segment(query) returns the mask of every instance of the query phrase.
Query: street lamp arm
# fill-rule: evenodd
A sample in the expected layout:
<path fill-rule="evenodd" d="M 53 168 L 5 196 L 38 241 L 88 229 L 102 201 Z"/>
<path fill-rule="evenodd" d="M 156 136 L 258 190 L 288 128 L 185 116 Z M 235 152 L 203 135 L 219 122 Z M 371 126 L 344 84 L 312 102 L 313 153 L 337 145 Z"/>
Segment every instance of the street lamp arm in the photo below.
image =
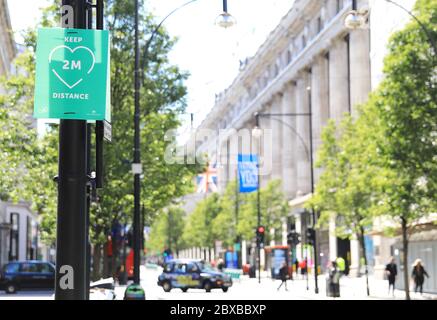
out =
<path fill-rule="evenodd" d="M 174 9 L 162 19 L 160 23 L 156 26 L 147 42 L 146 43 L 144 51 L 144 58 L 142 64 L 142 69 L 144 73 L 148 59 L 148 54 L 149 48 L 155 36 L 156 35 L 163 24 L 169 17 L 179 10 L 188 5 L 194 2 L 199 1 L 197 0 L 191 0 Z"/>
<path fill-rule="evenodd" d="M 302 144 L 305 150 L 306 156 L 307 154 L 308 159 L 310 159 L 310 156 L 309 151 L 305 142 L 303 138 L 296 130 L 296 129 L 282 120 L 274 117 L 273 115 L 271 118 L 271 119 L 279 122 L 283 125 L 287 127 L 298 137 Z"/>
<path fill-rule="evenodd" d="M 385 0 L 385 1 L 394 5 L 398 7 L 407 13 L 418 23 L 425 33 L 430 41 L 433 48 L 435 54 L 437 55 L 437 47 L 435 42 L 427 27 L 410 11 L 401 5 L 391 0 Z"/>
<path fill-rule="evenodd" d="M 295 128 L 285 122 L 281 119 L 275 118 L 278 117 L 282 117 L 287 116 L 291 117 L 304 116 L 311 116 L 311 113 L 277 113 L 279 114 L 271 113 L 258 113 L 257 112 L 256 117 L 270 117 L 270 118 L 279 122 L 293 131 L 294 134 L 298 137 L 302 144 L 305 150 L 307 157 L 311 160 L 310 154 L 307 146 L 302 136 L 297 132 Z"/>
<path fill-rule="evenodd" d="M 347 16 L 345 20 L 346 27 L 350 29 L 354 29 L 362 27 L 364 23 L 363 19 L 359 19 L 358 16 L 363 16 L 363 13 L 360 13 L 358 9 L 357 0 L 352 0 L 352 10 Z M 430 33 L 428 28 L 410 11 L 403 6 L 396 2 L 391 0 L 384 0 L 387 2 L 396 6 L 405 12 L 413 18 L 419 25 L 423 31 L 426 35 L 433 48 L 435 56 L 437 54 L 437 47 L 436 43 L 434 39 Z"/>

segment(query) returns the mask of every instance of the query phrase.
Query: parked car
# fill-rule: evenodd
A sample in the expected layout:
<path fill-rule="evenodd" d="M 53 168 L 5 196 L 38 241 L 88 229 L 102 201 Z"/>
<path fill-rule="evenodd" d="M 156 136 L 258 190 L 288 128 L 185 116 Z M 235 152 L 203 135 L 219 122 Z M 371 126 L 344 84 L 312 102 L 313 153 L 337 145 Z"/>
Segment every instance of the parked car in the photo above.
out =
<path fill-rule="evenodd" d="M 218 271 L 200 260 L 181 260 L 171 260 L 165 263 L 163 273 L 158 278 L 158 285 L 163 287 L 165 292 L 170 292 L 174 288 L 179 288 L 185 293 L 189 288 L 204 289 L 208 292 L 216 288 L 221 289 L 225 292 L 227 292 L 228 288 L 232 286 L 232 280 L 230 276 Z"/>
<path fill-rule="evenodd" d="M 14 293 L 18 290 L 27 289 L 54 289 L 55 283 L 55 266 L 49 262 L 39 261 L 23 261 L 19 262 L 12 262 L 5 264 L 0 272 L 0 289 L 5 290 L 6 293 L 10 294 Z"/>

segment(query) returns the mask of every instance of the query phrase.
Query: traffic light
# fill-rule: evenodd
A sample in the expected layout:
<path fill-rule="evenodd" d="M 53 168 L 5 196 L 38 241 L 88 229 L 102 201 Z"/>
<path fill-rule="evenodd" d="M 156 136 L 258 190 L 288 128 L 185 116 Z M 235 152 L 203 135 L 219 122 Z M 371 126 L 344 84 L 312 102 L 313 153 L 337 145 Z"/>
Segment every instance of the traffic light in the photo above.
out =
<path fill-rule="evenodd" d="M 290 231 L 287 235 L 287 241 L 289 245 L 296 246 L 300 243 L 300 234 L 293 230 L 294 231 Z"/>
<path fill-rule="evenodd" d="M 313 228 L 307 228 L 306 235 L 308 244 L 313 245 L 314 245 L 315 241 L 316 233 L 315 234 L 315 229 Z"/>
<path fill-rule="evenodd" d="M 261 246 L 264 244 L 265 228 L 264 226 L 258 226 L 256 231 L 256 235 L 257 243 L 260 247 Z"/>

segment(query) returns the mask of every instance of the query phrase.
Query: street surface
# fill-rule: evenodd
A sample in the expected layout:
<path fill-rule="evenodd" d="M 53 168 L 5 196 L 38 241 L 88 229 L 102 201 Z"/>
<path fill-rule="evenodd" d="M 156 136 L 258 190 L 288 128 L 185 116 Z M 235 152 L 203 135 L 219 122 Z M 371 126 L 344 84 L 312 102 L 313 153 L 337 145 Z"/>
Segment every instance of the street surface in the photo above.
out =
<path fill-rule="evenodd" d="M 190 289 L 185 293 L 178 289 L 174 289 L 169 293 L 164 292 L 162 288 L 157 285 L 157 279 L 163 268 L 151 269 L 146 269 L 143 265 L 141 268 L 141 283 L 146 293 L 146 300 L 263 300 L 394 300 L 404 300 L 405 296 L 403 291 L 395 290 L 395 297 L 388 295 L 387 288 L 387 282 L 382 280 L 374 280 L 371 276 L 369 279 L 371 297 L 366 296 L 365 278 L 353 278 L 343 277 L 340 281 L 340 298 L 326 297 L 325 276 L 323 275 L 319 277 L 319 294 L 315 294 L 314 289 L 314 278 L 310 276 L 308 283 L 309 287 L 307 291 L 307 281 L 301 278 L 291 281 L 287 281 L 288 292 L 283 285 L 280 291 L 276 290 L 281 281 L 268 278 L 266 273 L 262 274 L 261 284 L 258 283 L 258 278 L 255 279 L 244 276 L 239 280 L 234 280 L 233 285 L 226 294 L 220 289 L 213 289 L 211 293 L 206 293 L 205 290 L 197 289 Z M 19 291 L 18 293 L 10 295 L 0 291 L 0 300 L 50 300 L 54 298 L 53 291 Z M 422 296 L 413 292 L 411 294 L 412 299 L 423 300 L 437 300 L 437 295 L 425 294 Z M 115 290 L 116 300 L 123 300 L 125 290 L 127 286 L 116 286 Z"/>
<path fill-rule="evenodd" d="M 325 275 L 320 276 L 318 281 L 319 285 L 319 294 L 314 294 L 314 278 L 310 276 L 308 283 L 309 285 L 309 290 L 307 290 L 307 281 L 303 279 L 299 279 L 292 281 L 287 281 L 288 292 L 283 285 L 279 292 L 277 288 L 280 284 L 280 280 L 273 280 L 267 277 L 266 272 L 261 279 L 261 284 L 258 283 L 258 278 L 255 279 L 244 276 L 239 280 L 234 280 L 233 285 L 226 294 L 220 289 L 213 289 L 211 293 L 206 293 L 205 290 L 197 289 L 190 289 L 185 293 L 178 289 L 174 289 L 168 293 L 164 292 L 162 288 L 157 285 L 157 280 L 162 268 L 156 269 L 158 270 L 142 268 L 141 282 L 146 294 L 146 300 L 254 300 L 368 300 L 405 300 L 405 295 L 403 291 L 395 290 L 395 298 L 388 294 L 387 289 L 388 283 L 383 280 L 373 280 L 373 278 L 369 278 L 371 296 L 367 298 L 366 293 L 365 278 L 351 278 L 343 277 L 340 281 L 340 298 L 336 298 L 326 297 Z M 411 293 L 411 297 L 418 300 L 429 299 L 437 299 L 437 296 L 423 295 Z M 116 293 L 117 299 L 123 299 L 125 287 L 116 287 Z"/>

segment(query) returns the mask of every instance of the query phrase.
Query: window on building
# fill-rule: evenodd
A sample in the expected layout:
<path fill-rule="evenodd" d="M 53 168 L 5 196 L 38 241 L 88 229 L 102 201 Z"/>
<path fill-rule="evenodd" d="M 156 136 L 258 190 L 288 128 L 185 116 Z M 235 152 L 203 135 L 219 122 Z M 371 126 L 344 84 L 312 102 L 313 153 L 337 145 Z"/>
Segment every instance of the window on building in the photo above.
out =
<path fill-rule="evenodd" d="M 322 31 L 323 27 L 323 22 L 321 17 L 320 16 L 317 20 L 317 32 L 320 33 Z"/>
<path fill-rule="evenodd" d="M 301 40 L 302 44 L 302 48 L 303 50 L 306 46 L 306 41 L 307 43 L 306 38 L 304 34 L 301 39 L 303 40 Z"/>
<path fill-rule="evenodd" d="M 342 2 L 344 1 L 340 0 L 336 0 L 336 13 L 338 14 L 340 11 L 342 7 Z"/>
<path fill-rule="evenodd" d="M 287 55 L 287 64 L 289 64 L 292 60 L 292 54 L 291 50 L 288 50 Z"/>
<path fill-rule="evenodd" d="M 10 220 L 11 228 L 10 237 L 9 258 L 10 261 L 15 261 L 19 259 L 19 214 L 17 213 L 11 213 L 10 216 Z"/>

